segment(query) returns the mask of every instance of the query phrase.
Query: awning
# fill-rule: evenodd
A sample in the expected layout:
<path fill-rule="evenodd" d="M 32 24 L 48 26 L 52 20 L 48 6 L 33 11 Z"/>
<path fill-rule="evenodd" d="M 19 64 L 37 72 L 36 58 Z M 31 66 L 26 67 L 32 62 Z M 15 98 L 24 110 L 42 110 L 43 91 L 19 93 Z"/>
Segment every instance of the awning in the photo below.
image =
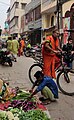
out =
<path fill-rule="evenodd" d="M 55 29 L 56 26 L 51 26 L 53 27 L 46 28 L 42 28 L 43 31 L 50 31 L 54 29 Z"/>

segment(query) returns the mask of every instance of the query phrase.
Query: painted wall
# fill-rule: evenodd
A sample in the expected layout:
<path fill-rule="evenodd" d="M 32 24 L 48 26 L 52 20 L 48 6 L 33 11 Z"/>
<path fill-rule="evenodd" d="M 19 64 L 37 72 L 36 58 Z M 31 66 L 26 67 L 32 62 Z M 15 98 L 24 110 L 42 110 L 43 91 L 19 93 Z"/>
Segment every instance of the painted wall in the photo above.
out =
<path fill-rule="evenodd" d="M 43 29 L 51 27 L 51 17 L 54 16 L 54 26 L 56 23 L 56 18 L 54 13 L 56 10 L 56 4 L 57 4 L 56 0 L 41 0 L 41 6 L 42 20 L 42 27 Z"/>
<path fill-rule="evenodd" d="M 63 13 L 62 14 L 64 18 L 66 11 L 70 10 L 68 11 L 70 11 L 71 6 L 74 2 L 74 0 L 71 0 L 67 2 L 62 5 L 62 9 Z"/>

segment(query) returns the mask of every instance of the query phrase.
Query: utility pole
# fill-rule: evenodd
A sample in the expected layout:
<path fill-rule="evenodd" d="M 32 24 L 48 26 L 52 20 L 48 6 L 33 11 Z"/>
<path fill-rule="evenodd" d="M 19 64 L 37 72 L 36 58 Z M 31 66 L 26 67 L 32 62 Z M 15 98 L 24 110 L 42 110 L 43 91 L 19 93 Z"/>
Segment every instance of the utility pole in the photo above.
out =
<path fill-rule="evenodd" d="M 57 23 L 58 29 L 62 28 L 62 6 L 63 0 L 57 0 Z"/>
<path fill-rule="evenodd" d="M 59 0 L 57 0 L 57 24 L 59 30 Z"/>
<path fill-rule="evenodd" d="M 63 33 L 62 28 L 62 8 L 63 0 L 57 0 L 57 26 L 60 33 L 60 47 L 61 47 L 63 38 L 63 34 L 62 31 Z"/>

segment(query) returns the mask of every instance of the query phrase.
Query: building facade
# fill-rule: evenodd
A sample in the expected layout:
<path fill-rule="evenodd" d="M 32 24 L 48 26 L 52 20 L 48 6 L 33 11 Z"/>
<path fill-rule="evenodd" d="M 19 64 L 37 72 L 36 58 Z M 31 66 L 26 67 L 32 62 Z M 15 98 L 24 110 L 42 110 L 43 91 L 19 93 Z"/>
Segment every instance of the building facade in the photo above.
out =
<path fill-rule="evenodd" d="M 46 32 L 44 32 L 47 36 L 47 34 L 51 34 L 51 31 L 55 28 L 53 27 L 57 26 L 57 18 L 56 14 L 57 8 L 57 0 L 41 0 L 41 6 L 42 20 L 42 29 Z"/>
<path fill-rule="evenodd" d="M 30 3 L 26 5 L 25 9 L 25 13 L 23 17 L 25 21 L 24 28 L 24 32 L 23 30 L 24 34 L 28 34 L 28 38 L 26 39 L 30 39 L 32 45 L 39 43 L 40 45 L 41 41 L 41 31 L 42 25 L 41 10 L 41 0 L 31 0 L 31 2 Z"/>
<path fill-rule="evenodd" d="M 30 2 L 30 0 L 11 0 L 10 3 L 10 21 L 9 26 L 10 30 L 10 34 L 14 34 L 17 35 L 21 33 L 21 17 L 24 13 L 25 12 L 25 8 L 26 4 Z"/>
<path fill-rule="evenodd" d="M 10 6 L 7 11 L 7 18 L 4 24 L 4 28 L 6 31 L 8 36 L 9 35 L 10 35 L 9 22 L 10 24 Z"/>

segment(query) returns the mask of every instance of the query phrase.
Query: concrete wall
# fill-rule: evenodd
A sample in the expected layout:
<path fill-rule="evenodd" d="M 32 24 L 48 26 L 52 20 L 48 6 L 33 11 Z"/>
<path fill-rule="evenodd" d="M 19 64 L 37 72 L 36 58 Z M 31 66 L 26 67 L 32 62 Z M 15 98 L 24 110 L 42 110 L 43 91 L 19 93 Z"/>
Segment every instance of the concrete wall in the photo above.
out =
<path fill-rule="evenodd" d="M 10 30 L 10 34 L 17 33 L 18 35 L 19 31 L 19 30 L 17 26 L 13 26 Z"/>
<path fill-rule="evenodd" d="M 41 7 L 41 11 L 42 13 L 48 11 L 46 12 L 52 12 L 52 8 L 53 10 L 54 11 L 55 11 L 55 7 L 57 3 L 57 0 L 44 0 L 46 1 L 42 0 L 41 1 L 41 5 L 42 3 Z M 49 10 L 50 8 L 50 11 Z"/>
<path fill-rule="evenodd" d="M 28 3 L 32 1 L 30 0 L 10 0 L 10 8 L 12 8 L 12 7 L 15 2 L 25 3 L 29 4 Z"/>

